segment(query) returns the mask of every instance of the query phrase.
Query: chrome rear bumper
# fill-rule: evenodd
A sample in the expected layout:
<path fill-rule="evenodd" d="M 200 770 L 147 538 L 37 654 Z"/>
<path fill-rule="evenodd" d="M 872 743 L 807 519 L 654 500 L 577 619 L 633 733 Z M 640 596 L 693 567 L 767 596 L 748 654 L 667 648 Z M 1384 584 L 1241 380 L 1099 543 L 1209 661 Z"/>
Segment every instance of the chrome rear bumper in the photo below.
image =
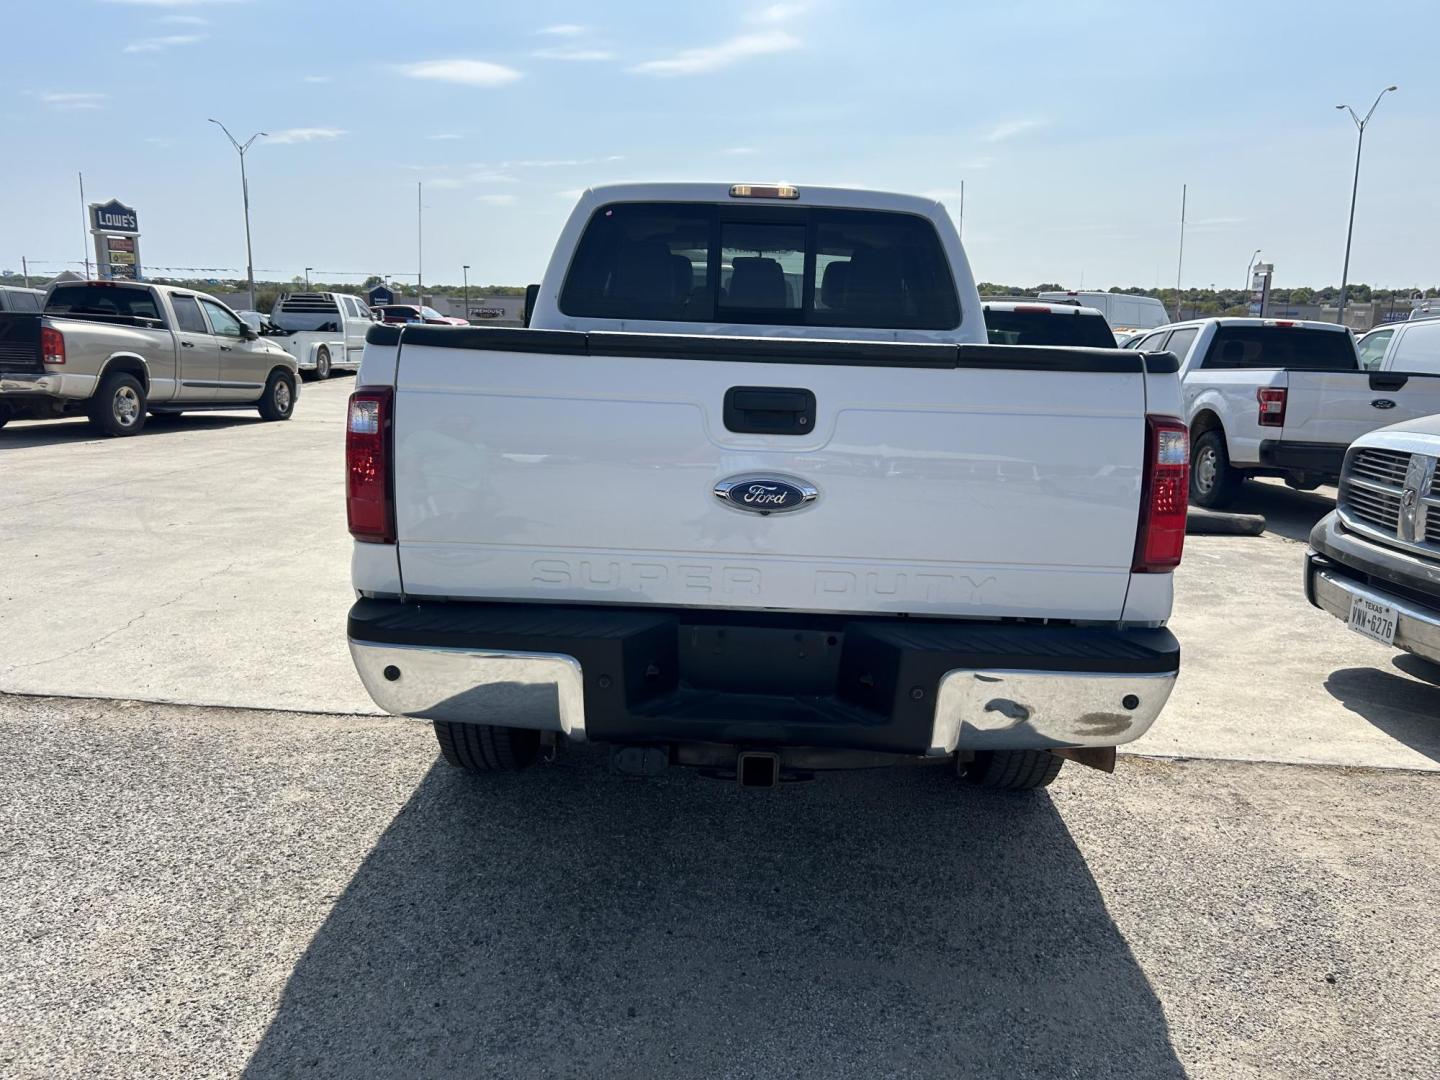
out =
<path fill-rule="evenodd" d="M 1131 742 L 1147 732 L 1172 692 L 1177 672 L 1129 674 L 1065 671 L 951 670 L 942 677 L 930 698 L 935 702 L 926 757 L 943 757 L 960 750 L 1112 747 Z M 494 724 L 556 732 L 578 741 L 586 740 L 584 677 L 580 662 L 571 655 L 371 643 L 350 639 L 350 651 L 363 683 L 377 705 L 389 713 L 430 720 Z M 649 736 L 660 742 L 673 735 L 660 717 Z"/>
<path fill-rule="evenodd" d="M 377 705 L 388 713 L 424 719 L 460 722 L 492 722 L 505 726 L 554 731 L 580 742 L 586 738 L 581 664 L 573 657 L 564 655 L 364 643 L 350 640 L 350 650 L 362 682 Z"/>

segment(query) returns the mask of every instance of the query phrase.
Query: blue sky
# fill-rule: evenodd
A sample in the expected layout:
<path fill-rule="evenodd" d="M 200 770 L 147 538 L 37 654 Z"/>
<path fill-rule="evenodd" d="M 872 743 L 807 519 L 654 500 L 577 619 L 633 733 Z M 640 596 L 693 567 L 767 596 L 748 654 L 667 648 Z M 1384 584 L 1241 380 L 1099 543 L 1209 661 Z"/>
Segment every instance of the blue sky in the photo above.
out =
<path fill-rule="evenodd" d="M 7 91 L 0 109 L 0 269 L 18 270 L 22 254 L 50 273 L 83 256 L 76 173 L 83 170 L 92 202 L 114 196 L 138 208 L 148 266 L 244 268 L 244 244 L 236 154 L 207 117 L 220 117 L 238 137 L 267 130 L 248 156 L 257 276 L 275 278 L 317 270 L 396 274 L 416 271 L 416 181 L 425 181 L 425 280 L 457 283 L 466 262 L 473 282 L 521 284 L 538 279 L 577 191 L 591 183 L 640 179 L 786 180 L 938 194 L 957 215 L 959 181 L 966 181 L 964 236 L 977 279 L 1023 284 L 1050 281 L 1089 286 L 1174 284 L 1181 183 L 1190 185 L 1183 284 L 1239 287 L 1254 248 L 1276 264 L 1276 286 L 1339 283 L 1356 131 L 1336 102 L 1365 109 L 1381 88 L 1395 82 L 1367 134 L 1350 278 L 1393 287 L 1439 282 L 1440 65 L 1434 62 L 1433 5 L 1401 2 L 1367 10 L 1350 4 L 1210 3 L 1172 14 L 1169 5 L 1117 3 L 865 3 L 858 0 L 705 3 L 254 0 L 5 0 Z"/>

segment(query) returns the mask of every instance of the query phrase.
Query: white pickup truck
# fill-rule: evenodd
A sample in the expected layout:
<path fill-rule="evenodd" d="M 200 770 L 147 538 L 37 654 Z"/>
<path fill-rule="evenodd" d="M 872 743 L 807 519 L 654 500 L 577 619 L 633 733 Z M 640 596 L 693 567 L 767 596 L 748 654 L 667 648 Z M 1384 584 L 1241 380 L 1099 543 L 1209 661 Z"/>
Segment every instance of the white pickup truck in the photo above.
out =
<path fill-rule="evenodd" d="M 366 333 L 374 321 L 369 307 L 359 298 L 342 293 L 322 292 L 282 294 L 274 303 L 270 318 L 270 326 L 261 331 L 267 338 L 279 344 L 296 359 L 302 376 L 324 380 L 338 367 L 352 370 L 358 367 L 364 348 Z"/>
<path fill-rule="evenodd" d="M 521 769 L 562 739 L 608 743 L 617 770 L 647 774 L 679 763 L 763 787 L 825 769 L 906 762 L 952 762 L 969 782 L 1008 789 L 1048 785 L 1066 758 L 1113 769 L 1115 747 L 1143 735 L 1166 703 L 1179 667 L 1178 643 L 1166 627 L 1185 529 L 1186 441 L 1174 357 L 1108 349 L 990 345 L 968 262 L 946 212 L 933 199 L 782 185 L 659 184 L 600 187 L 584 193 L 561 236 L 526 328 L 372 327 L 347 422 L 347 493 L 356 598 L 347 627 L 353 660 L 373 700 L 390 713 L 432 720 L 446 761 L 474 771 Z"/>
<path fill-rule="evenodd" d="M 1192 448 L 1190 500 L 1203 507 L 1223 507 L 1233 501 L 1245 476 L 1277 476 L 1301 491 L 1338 480 L 1347 447 L 1362 434 L 1404 419 L 1440 413 L 1440 380 L 1424 375 L 1362 370 L 1350 330 L 1336 324 L 1277 319 L 1215 318 L 1169 325 L 1128 344 L 1127 348 L 1168 351 L 1178 357 Z"/>

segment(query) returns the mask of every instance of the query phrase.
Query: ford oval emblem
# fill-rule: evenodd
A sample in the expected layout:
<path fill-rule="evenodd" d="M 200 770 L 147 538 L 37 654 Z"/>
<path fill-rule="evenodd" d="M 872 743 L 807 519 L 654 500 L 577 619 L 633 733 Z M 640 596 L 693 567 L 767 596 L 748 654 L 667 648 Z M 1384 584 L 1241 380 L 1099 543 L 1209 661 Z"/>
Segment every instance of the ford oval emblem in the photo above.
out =
<path fill-rule="evenodd" d="M 755 474 L 728 478 L 714 485 L 714 495 L 728 506 L 743 511 L 765 515 L 795 511 L 812 503 L 819 494 L 814 486 L 795 478 L 763 474 Z"/>
<path fill-rule="evenodd" d="M 1372 407 L 1379 409 L 1386 410 L 1394 408 L 1396 403 L 1393 400 L 1384 398 L 1378 398 L 1371 401 Z"/>

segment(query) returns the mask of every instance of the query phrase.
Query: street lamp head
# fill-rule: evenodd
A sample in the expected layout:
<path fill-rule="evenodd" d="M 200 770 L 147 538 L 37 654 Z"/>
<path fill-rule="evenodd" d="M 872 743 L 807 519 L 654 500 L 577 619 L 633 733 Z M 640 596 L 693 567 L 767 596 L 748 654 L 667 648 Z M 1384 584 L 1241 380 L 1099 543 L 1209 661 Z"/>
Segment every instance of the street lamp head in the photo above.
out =
<path fill-rule="evenodd" d="M 1386 88 L 1385 92 L 1390 92 L 1399 90 L 1397 85 L 1392 85 Z"/>

